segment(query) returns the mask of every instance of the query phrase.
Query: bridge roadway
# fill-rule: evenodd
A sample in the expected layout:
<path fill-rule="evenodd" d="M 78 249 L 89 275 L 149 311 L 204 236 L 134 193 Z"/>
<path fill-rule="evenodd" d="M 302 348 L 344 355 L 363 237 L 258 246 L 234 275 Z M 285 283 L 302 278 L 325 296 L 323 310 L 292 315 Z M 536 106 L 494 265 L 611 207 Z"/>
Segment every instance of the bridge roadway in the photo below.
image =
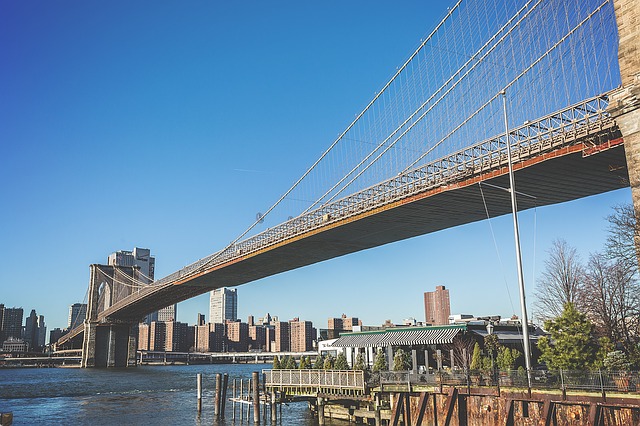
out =
<path fill-rule="evenodd" d="M 508 188 L 508 166 L 504 134 L 396 177 L 250 238 L 225 251 L 214 254 L 162 279 L 119 302 L 99 314 L 99 322 L 136 322 L 147 314 L 167 306 L 224 286 L 235 286 L 326 260 L 393 242 L 481 220 L 487 218 L 483 201 L 483 193 L 491 218 L 511 212 L 508 192 L 497 188 Z M 623 142 L 616 124 L 606 112 L 607 95 L 587 100 L 514 129 L 510 131 L 517 192 L 528 195 L 518 196 L 518 210 L 564 202 L 629 186 Z M 65 337 L 60 343 L 82 333 L 81 326 Z"/>

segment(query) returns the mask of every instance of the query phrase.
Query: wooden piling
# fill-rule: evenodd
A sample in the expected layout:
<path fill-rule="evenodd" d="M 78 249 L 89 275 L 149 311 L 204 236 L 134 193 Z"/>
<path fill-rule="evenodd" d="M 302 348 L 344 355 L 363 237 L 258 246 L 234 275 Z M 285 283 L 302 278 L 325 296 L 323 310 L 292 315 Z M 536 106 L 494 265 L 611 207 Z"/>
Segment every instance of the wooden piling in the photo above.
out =
<path fill-rule="evenodd" d="M 223 376 L 222 381 L 221 403 L 221 407 L 220 410 L 221 414 L 221 418 L 225 418 L 226 404 L 227 395 L 228 381 L 228 375 L 226 372 Z"/>
<path fill-rule="evenodd" d="M 221 398 L 222 380 L 222 376 L 220 373 L 216 374 L 216 386 L 214 404 L 214 412 L 216 417 L 220 417 Z"/>
<path fill-rule="evenodd" d="M 242 423 L 244 416 L 244 407 L 242 402 L 244 398 L 243 397 L 243 392 L 244 388 L 243 379 L 240 379 L 240 386 L 239 397 L 240 405 L 239 403 L 240 418 L 240 422 Z"/>
<path fill-rule="evenodd" d="M 254 420 L 254 424 L 260 424 L 260 408 L 259 385 L 259 372 L 252 372 L 253 390 L 253 402 Z"/>
<path fill-rule="evenodd" d="M 317 406 L 318 420 L 318 424 L 321 425 L 321 426 L 325 424 L 324 411 L 324 401 L 322 397 L 317 397 Z"/>
<path fill-rule="evenodd" d="M 197 409 L 198 413 L 200 413 L 202 409 L 202 375 L 201 373 L 197 373 Z"/>
<path fill-rule="evenodd" d="M 276 396 L 275 391 L 272 391 L 271 396 L 271 421 L 273 424 L 277 423 L 277 413 Z"/>
<path fill-rule="evenodd" d="M 235 420 L 236 410 L 235 406 L 236 404 L 236 379 L 233 379 L 232 390 L 232 419 Z"/>

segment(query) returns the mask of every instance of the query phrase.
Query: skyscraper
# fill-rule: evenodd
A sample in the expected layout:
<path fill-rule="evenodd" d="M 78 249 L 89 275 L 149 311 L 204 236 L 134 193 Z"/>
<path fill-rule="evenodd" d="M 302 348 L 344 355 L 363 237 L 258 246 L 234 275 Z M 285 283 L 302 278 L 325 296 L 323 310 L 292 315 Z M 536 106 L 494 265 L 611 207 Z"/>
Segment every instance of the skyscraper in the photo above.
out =
<path fill-rule="evenodd" d="M 224 288 L 216 289 L 210 292 L 210 302 L 209 323 L 224 323 L 228 320 L 235 321 L 237 320 L 237 293 L 236 289 L 230 289 L 223 287 Z"/>
<path fill-rule="evenodd" d="M 424 292 L 425 318 L 426 323 L 434 325 L 444 325 L 448 324 L 448 320 L 450 313 L 450 307 L 449 290 L 445 290 L 445 286 L 436 286 L 436 290 L 433 292 Z"/>
<path fill-rule="evenodd" d="M 69 307 L 68 326 L 69 329 L 72 329 L 82 324 L 86 318 L 87 304 L 81 303 L 75 303 Z"/>
<path fill-rule="evenodd" d="M 147 249 L 135 247 L 132 252 L 123 250 L 112 253 L 108 258 L 108 265 L 121 266 L 138 266 L 143 279 L 150 283 L 154 280 L 155 264 L 155 258 L 150 255 L 150 249 Z M 174 304 L 151 314 L 147 318 L 145 322 L 149 323 L 152 321 L 175 321 L 177 313 L 177 305 Z"/>
<path fill-rule="evenodd" d="M 22 338 L 23 308 L 10 308 L 4 307 L 3 311 L 2 326 L 3 335 L 3 339 L 6 340 L 11 337 L 18 338 Z"/>

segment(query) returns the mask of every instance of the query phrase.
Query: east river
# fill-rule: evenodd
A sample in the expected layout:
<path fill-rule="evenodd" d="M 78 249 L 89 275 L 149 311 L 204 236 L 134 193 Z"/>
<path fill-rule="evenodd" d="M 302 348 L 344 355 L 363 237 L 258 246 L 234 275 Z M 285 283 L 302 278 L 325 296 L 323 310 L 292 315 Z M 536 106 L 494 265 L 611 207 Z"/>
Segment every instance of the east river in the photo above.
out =
<path fill-rule="evenodd" d="M 14 425 L 146 425 L 154 424 L 173 425 L 236 425 L 247 424 L 246 405 L 243 423 L 240 422 L 238 404 L 236 404 L 236 420 L 232 420 L 232 402 L 227 400 L 225 420 L 215 420 L 213 403 L 215 386 L 215 375 L 220 372 L 229 374 L 228 398 L 230 397 L 233 379 L 245 379 L 245 386 L 253 371 L 270 368 L 270 364 L 240 364 L 226 365 L 211 365 L 169 366 L 143 366 L 125 369 L 33 368 L 0 369 L 0 412 L 13 412 Z M 278 425 L 296 425 L 309 426 L 319 424 L 311 415 L 306 402 L 282 405 L 282 419 L 278 419 Z M 196 373 L 203 373 L 203 408 L 201 414 L 197 414 Z M 326 419 L 328 425 L 343 426 L 349 422 Z M 271 424 L 263 419 L 262 424 Z"/>

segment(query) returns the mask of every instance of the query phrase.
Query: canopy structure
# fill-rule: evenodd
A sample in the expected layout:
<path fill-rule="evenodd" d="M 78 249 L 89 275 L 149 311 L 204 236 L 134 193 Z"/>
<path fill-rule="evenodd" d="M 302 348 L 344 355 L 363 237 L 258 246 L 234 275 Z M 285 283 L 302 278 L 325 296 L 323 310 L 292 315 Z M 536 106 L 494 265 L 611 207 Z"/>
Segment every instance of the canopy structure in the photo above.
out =
<path fill-rule="evenodd" d="M 456 335 L 467 330 L 466 325 L 453 325 L 451 326 L 417 327 L 401 328 L 391 328 L 380 331 L 344 333 L 330 346 L 335 347 L 350 347 L 354 348 L 377 347 L 427 345 L 447 344 L 451 343 Z"/>

